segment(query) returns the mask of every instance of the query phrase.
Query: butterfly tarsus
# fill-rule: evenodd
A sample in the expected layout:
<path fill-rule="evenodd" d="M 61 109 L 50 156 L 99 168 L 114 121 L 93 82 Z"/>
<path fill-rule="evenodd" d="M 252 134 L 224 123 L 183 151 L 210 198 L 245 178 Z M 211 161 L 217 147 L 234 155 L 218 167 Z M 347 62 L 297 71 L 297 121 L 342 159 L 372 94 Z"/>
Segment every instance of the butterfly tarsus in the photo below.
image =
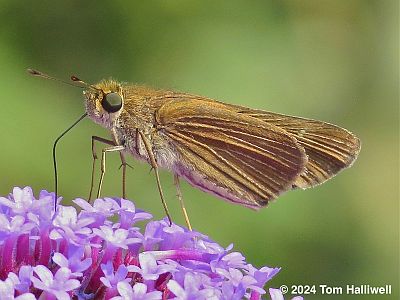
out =
<path fill-rule="evenodd" d="M 180 186 L 180 182 L 179 177 L 177 174 L 174 174 L 174 184 L 176 188 L 176 195 L 180 204 L 185 220 L 186 223 L 190 231 L 192 231 L 192 228 L 189 217 L 187 213 L 183 199 L 181 190 Z"/>
<path fill-rule="evenodd" d="M 150 143 L 143 132 L 142 131 L 138 131 L 139 134 L 143 142 L 150 161 L 150 163 L 154 171 L 156 178 L 157 185 L 159 192 L 161 200 L 163 206 L 168 219 L 170 225 L 172 225 L 172 220 L 167 204 L 165 200 L 160 181 L 157 162 L 156 162 L 152 148 Z"/>

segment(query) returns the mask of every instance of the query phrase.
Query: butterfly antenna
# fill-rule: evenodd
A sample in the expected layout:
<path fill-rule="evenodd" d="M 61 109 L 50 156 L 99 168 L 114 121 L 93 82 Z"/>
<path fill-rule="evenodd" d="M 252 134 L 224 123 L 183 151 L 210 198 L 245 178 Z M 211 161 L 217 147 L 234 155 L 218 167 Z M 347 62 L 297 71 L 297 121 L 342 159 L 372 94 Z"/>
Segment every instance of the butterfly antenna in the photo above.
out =
<path fill-rule="evenodd" d="M 72 86 L 80 88 L 84 88 L 85 87 L 74 84 L 70 82 L 65 81 L 61 79 L 53 77 L 47 74 L 37 70 L 33 69 L 27 69 L 27 72 L 31 75 L 36 77 L 40 77 L 46 79 L 52 80 L 66 84 Z"/>
<path fill-rule="evenodd" d="M 86 87 L 99 91 L 101 91 L 101 89 L 97 88 L 96 87 L 85 82 L 76 76 L 74 75 L 73 75 L 70 77 L 73 82 L 76 82 L 81 84 L 85 86 Z"/>

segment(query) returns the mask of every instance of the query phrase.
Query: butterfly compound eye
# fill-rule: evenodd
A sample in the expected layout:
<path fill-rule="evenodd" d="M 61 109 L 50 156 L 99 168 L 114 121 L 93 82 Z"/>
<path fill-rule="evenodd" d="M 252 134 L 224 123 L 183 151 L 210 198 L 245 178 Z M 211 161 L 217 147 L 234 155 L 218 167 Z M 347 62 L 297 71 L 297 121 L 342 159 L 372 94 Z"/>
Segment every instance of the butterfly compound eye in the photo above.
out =
<path fill-rule="evenodd" d="M 105 95 L 101 103 L 103 108 L 109 113 L 113 113 L 116 112 L 121 109 L 122 105 L 122 100 L 121 96 L 117 93 L 113 92 L 114 93 L 109 93 Z"/>

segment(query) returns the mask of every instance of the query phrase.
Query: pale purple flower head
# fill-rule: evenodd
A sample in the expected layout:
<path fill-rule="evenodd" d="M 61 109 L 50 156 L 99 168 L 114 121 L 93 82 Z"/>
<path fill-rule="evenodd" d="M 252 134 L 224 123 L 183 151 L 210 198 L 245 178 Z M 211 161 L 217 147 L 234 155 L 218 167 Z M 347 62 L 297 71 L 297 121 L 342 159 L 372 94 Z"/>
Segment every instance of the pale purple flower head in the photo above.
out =
<path fill-rule="evenodd" d="M 222 247 L 201 233 L 189 230 L 176 224 L 169 225 L 166 220 L 147 221 L 152 218 L 150 214 L 137 209 L 131 201 L 118 198 L 97 199 L 92 205 L 82 199 L 75 199 L 74 203 L 80 207 L 79 211 L 71 206 L 64 206 L 57 204 L 57 212 L 54 211 L 55 194 L 44 191 L 40 192 L 39 197 L 35 197 L 30 187 L 16 188 L 6 197 L 0 197 L 0 295 L 7 295 L 5 299 L 111 299 L 115 300 L 130 299 L 148 300 L 163 299 L 186 299 L 190 300 L 211 299 L 283 299 L 282 293 L 278 290 L 270 288 L 267 294 L 264 286 L 280 269 L 265 267 L 259 269 L 246 262 L 244 256 L 238 252 L 232 252 L 233 245 Z M 142 221 L 148 222 L 142 231 L 135 225 Z"/>

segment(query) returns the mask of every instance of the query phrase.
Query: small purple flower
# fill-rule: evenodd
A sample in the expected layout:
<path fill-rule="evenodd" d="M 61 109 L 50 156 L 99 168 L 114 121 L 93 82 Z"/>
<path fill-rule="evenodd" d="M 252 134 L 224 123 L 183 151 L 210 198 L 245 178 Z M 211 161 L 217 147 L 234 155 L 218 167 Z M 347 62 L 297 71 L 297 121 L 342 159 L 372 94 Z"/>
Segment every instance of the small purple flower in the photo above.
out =
<path fill-rule="evenodd" d="M 284 300 L 284 297 L 280 289 L 269 288 L 269 293 L 271 297 L 271 300 Z M 299 296 L 295 296 L 297 297 L 294 297 L 290 300 L 303 300 L 303 297 Z"/>
<path fill-rule="evenodd" d="M 107 289 L 106 293 L 105 294 L 105 298 L 108 299 L 118 294 L 117 289 L 117 284 L 124 281 L 130 282 L 130 278 L 126 278 L 128 271 L 127 267 L 123 264 L 118 267 L 117 271 L 114 272 L 114 268 L 111 261 L 108 261 L 107 264 L 101 264 L 101 269 L 103 272 L 105 276 L 100 278 L 100 280 Z"/>
<path fill-rule="evenodd" d="M 21 283 L 17 275 L 11 272 L 10 272 L 7 279 L 3 281 L 1 279 L 0 282 L 0 295 L 2 300 L 15 300 L 13 299 L 22 300 L 34 300 L 35 296 L 31 293 L 27 292 L 22 292 L 18 295 L 20 296 L 15 297 L 15 294 L 16 286 Z"/>
<path fill-rule="evenodd" d="M 13 217 L 9 220 L 5 215 L 0 215 L 0 233 L 4 235 L 9 235 L 18 234 L 29 233 L 32 229 L 35 225 L 31 223 L 30 222 L 26 223 L 26 219 L 22 216 L 17 215 Z"/>
<path fill-rule="evenodd" d="M 203 281 L 202 274 L 186 273 L 182 285 L 174 280 L 170 280 L 167 285 L 167 286 L 172 293 L 174 293 L 177 299 L 188 300 L 213 299 L 221 299 L 222 294 L 220 289 L 215 288 L 211 285 L 211 281 L 209 286 L 205 285 Z"/>
<path fill-rule="evenodd" d="M 68 254 L 68 258 L 62 254 L 57 252 L 53 255 L 52 259 L 54 263 L 61 267 L 65 267 L 71 269 L 71 277 L 79 277 L 84 276 L 82 272 L 88 269 L 92 263 L 92 259 L 88 258 L 81 260 L 84 250 L 82 246 L 78 247 L 71 245 Z"/>
<path fill-rule="evenodd" d="M 205 299 L 261 299 L 262 295 L 267 294 L 274 300 L 284 299 L 280 290 L 270 288 L 267 293 L 264 288 L 265 284 L 279 272 L 279 268 L 263 267 L 259 269 L 246 262 L 245 258 L 241 253 L 232 251 L 233 245 L 224 248 L 201 233 L 174 224 L 170 225 L 166 219 L 158 221 L 149 221 L 142 231 L 136 223 L 151 219 L 151 214 L 138 210 L 132 202 L 125 199 L 113 198 L 96 199 L 93 206 L 83 199 L 76 199 L 72 201 L 81 208 L 79 212 L 71 206 L 63 206 L 59 204 L 60 198 L 56 201 L 54 192 L 41 191 L 37 200 L 30 187 L 16 188 L 6 197 L 0 197 L 0 298 L 26 300 L 37 299 L 107 299 L 120 300 L 137 299 L 141 300 L 172 299 L 198 300 Z M 57 211 L 53 210 L 57 201 Z M 296 300 L 303 299 L 295 296 Z"/>
<path fill-rule="evenodd" d="M 28 266 L 24 265 L 26 266 L 21 266 L 18 276 L 14 282 L 16 283 L 15 288 L 16 290 L 22 294 L 24 293 L 28 293 L 32 282 L 31 278 L 33 274 L 33 268 L 30 266 Z M 10 277 L 10 274 L 14 274 L 16 276 L 12 271 L 9 275 Z"/>
<path fill-rule="evenodd" d="M 70 299 L 70 294 L 67 293 L 78 288 L 80 284 L 79 280 L 71 279 L 71 270 L 65 267 L 61 267 L 54 275 L 46 266 L 39 265 L 33 268 L 33 269 L 37 276 L 38 277 L 33 276 L 31 277 L 34 287 L 45 292 L 48 298 L 55 296 L 57 299 L 64 300 Z"/>
<path fill-rule="evenodd" d="M 119 281 L 120 282 L 125 281 L 125 280 L 129 281 L 131 280 L 126 278 L 126 277 L 128 273 L 128 268 L 124 265 L 120 265 L 115 273 L 114 272 L 114 268 L 111 261 L 108 261 L 107 264 L 103 264 L 102 263 L 101 268 L 105 276 L 100 278 L 100 280 L 106 287 L 111 288 L 116 287 Z"/>
<path fill-rule="evenodd" d="M 257 281 L 257 286 L 262 287 L 264 286 L 266 282 L 273 278 L 280 270 L 280 268 L 277 268 L 263 267 L 260 269 L 258 269 L 254 267 L 250 264 L 249 263 L 246 267 L 246 269 L 247 273 Z"/>
<path fill-rule="evenodd" d="M 119 248 L 126 249 L 128 248 L 128 245 L 135 243 L 141 243 L 141 239 L 135 238 L 129 238 L 129 231 L 125 229 L 121 229 L 121 228 L 115 230 L 111 227 L 103 225 L 98 228 L 94 228 L 93 231 L 94 234 L 100 237 L 110 245 L 112 245 Z"/>
<path fill-rule="evenodd" d="M 58 209 L 57 214 L 53 221 L 53 225 L 56 227 L 51 232 L 51 238 L 54 239 L 62 238 L 62 236 L 66 237 L 76 245 L 84 243 L 86 237 L 88 237 L 92 232 L 88 225 L 94 222 L 94 219 L 89 217 L 84 217 L 78 218 L 77 210 L 73 207 L 69 207 L 59 206 Z"/>
<path fill-rule="evenodd" d="M 34 206 L 34 201 L 33 192 L 30 187 L 26 187 L 22 189 L 15 187 L 13 191 L 8 198 L 0 197 L 0 205 L 10 208 L 13 214 L 21 215 L 25 215 L 27 213 L 31 211 Z"/>
<path fill-rule="evenodd" d="M 127 282 L 123 281 L 118 283 L 117 288 L 120 296 L 116 296 L 110 299 L 113 300 L 128 300 L 132 299 L 139 300 L 155 300 L 162 299 L 162 293 L 159 291 L 155 291 L 147 292 L 147 288 L 148 288 L 145 284 L 141 283 L 136 283 L 133 287 Z"/>
<path fill-rule="evenodd" d="M 141 275 L 144 280 L 157 280 L 159 277 L 159 275 L 175 270 L 174 266 L 173 266 L 166 264 L 158 264 L 154 256 L 150 253 L 142 253 L 140 254 L 139 255 L 139 261 L 140 267 L 136 266 L 129 266 L 128 269 L 131 272 L 136 272 Z"/>
<path fill-rule="evenodd" d="M 95 219 L 91 226 L 97 227 L 103 224 L 108 218 L 113 216 L 115 212 L 117 204 L 115 201 L 109 198 L 101 199 L 96 199 L 93 206 L 84 199 L 78 198 L 72 201 L 82 208 L 81 212 L 80 217 L 89 217 Z"/>
<path fill-rule="evenodd" d="M 122 199 L 114 199 L 118 206 L 117 205 L 117 210 L 119 215 L 119 219 L 121 226 L 119 227 L 126 229 L 128 229 L 132 227 L 132 225 L 140 221 L 146 220 L 152 218 L 152 215 L 146 212 L 139 210 L 136 209 L 134 203 L 131 201 L 127 200 L 120 198 Z"/>

